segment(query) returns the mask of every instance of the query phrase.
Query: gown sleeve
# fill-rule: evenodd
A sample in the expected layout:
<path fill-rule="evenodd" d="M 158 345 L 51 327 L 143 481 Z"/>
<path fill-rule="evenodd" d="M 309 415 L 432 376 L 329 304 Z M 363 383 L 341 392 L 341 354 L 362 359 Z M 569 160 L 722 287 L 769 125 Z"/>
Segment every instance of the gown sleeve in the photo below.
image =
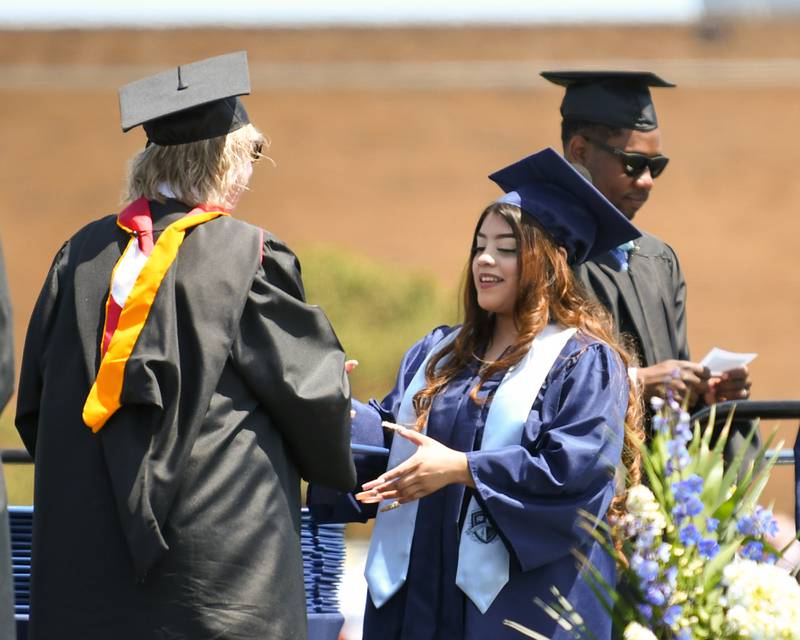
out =
<path fill-rule="evenodd" d="M 583 510 L 599 518 L 603 518 L 615 491 L 614 474 L 621 457 L 625 413 L 628 399 L 628 381 L 621 363 L 609 347 L 600 343 L 591 343 L 556 365 L 525 424 L 521 444 L 488 451 L 467 452 L 468 463 L 475 483 L 476 497 L 524 571 L 532 570 L 568 554 L 575 548 L 590 542 L 590 537 L 582 529 L 579 511 Z"/>
<path fill-rule="evenodd" d="M 69 242 L 65 242 L 55 257 L 33 310 L 28 327 L 24 346 L 16 408 L 15 424 L 25 447 L 33 458 L 35 452 L 43 380 L 42 375 L 44 368 L 43 360 L 59 295 L 59 275 L 67 261 L 69 250 Z"/>
<path fill-rule="evenodd" d="M 298 260 L 287 247 L 267 233 L 261 267 L 257 272 L 242 315 L 239 334 L 233 344 L 232 353 L 235 366 L 280 431 L 303 478 L 345 490 L 351 489 L 355 482 L 355 473 L 349 448 L 350 436 L 350 388 L 344 369 L 344 352 L 328 320 L 320 307 L 306 304 Z"/>
<path fill-rule="evenodd" d="M 352 404 L 355 414 L 352 420 L 351 444 L 356 444 L 390 448 L 392 435 L 381 427 L 382 421 L 395 422 L 405 390 L 429 352 L 436 344 L 455 329 L 440 325 L 413 345 L 403 356 L 393 389 L 380 401 L 373 399 L 365 403 L 354 399 Z M 356 501 L 352 493 L 343 493 L 322 485 L 310 485 L 307 494 L 307 503 L 318 522 L 365 522 L 376 515 L 378 505 L 365 505 Z M 353 457 L 357 474 L 356 490 L 360 490 L 362 484 L 377 477 L 386 470 L 387 457 L 373 454 L 354 453 Z"/>

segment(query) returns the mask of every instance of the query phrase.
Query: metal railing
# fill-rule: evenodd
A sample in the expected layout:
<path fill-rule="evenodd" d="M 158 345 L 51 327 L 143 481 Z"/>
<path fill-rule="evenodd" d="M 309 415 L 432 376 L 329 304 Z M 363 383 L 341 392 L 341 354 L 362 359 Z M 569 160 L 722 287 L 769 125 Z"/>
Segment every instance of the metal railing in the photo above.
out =
<path fill-rule="evenodd" d="M 800 419 L 800 401 L 792 400 L 775 400 L 773 401 L 728 401 L 716 405 L 713 428 L 721 428 L 727 420 L 730 413 L 734 409 L 734 420 L 738 421 L 759 419 L 782 420 Z M 775 465 L 793 465 L 795 462 L 794 449 L 769 449 L 766 454 L 767 459 L 776 459 Z M 707 424 L 711 411 L 711 407 L 707 407 L 692 415 L 692 424 L 698 419 L 703 426 Z"/>
<path fill-rule="evenodd" d="M 6 464 L 29 464 L 33 462 L 33 460 L 29 453 L 24 449 L 0 449 L 0 460 Z"/>
<path fill-rule="evenodd" d="M 721 428 L 726 421 L 731 410 L 735 409 L 735 420 L 751 420 L 757 418 L 779 420 L 796 419 L 800 420 L 800 400 L 779 400 L 777 401 L 728 401 L 716 405 L 715 414 L 714 428 Z M 34 461 L 25 449 L 0 449 L 0 458 L 3 463 L 14 464 L 29 464 Z M 353 444 L 351 448 L 353 453 L 388 457 L 390 451 L 386 448 L 368 445 Z M 791 449 L 771 450 L 766 455 L 778 458 L 776 464 L 781 465 L 794 464 L 794 456 L 792 448 Z M 696 420 L 700 420 L 703 425 L 707 424 L 711 411 L 711 407 L 706 407 L 691 416 L 692 424 Z"/>

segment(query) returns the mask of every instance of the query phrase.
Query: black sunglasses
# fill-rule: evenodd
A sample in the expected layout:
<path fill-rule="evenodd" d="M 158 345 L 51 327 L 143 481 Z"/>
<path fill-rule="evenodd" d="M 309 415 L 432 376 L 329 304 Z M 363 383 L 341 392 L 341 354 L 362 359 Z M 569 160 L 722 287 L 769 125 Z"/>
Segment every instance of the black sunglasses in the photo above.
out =
<path fill-rule="evenodd" d="M 620 158 L 624 172 L 628 177 L 637 178 L 648 168 L 653 179 L 657 178 L 664 171 L 669 161 L 669 157 L 662 155 L 650 156 L 633 152 L 628 152 L 595 139 L 582 136 L 590 142 L 602 150 Z"/>

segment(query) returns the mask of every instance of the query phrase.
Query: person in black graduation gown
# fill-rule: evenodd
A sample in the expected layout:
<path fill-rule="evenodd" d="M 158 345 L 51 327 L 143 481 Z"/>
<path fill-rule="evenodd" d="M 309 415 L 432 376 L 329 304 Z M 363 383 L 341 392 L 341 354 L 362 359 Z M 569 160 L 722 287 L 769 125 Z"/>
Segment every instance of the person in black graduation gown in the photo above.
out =
<path fill-rule="evenodd" d="M 95 640 L 305 639 L 307 633 L 300 542 L 300 477 L 349 490 L 356 480 L 349 448 L 350 399 L 342 349 L 322 310 L 305 302 L 298 260 L 277 237 L 228 215 L 249 179 L 265 138 L 251 125 L 239 96 L 249 92 L 246 56 L 242 51 L 188 65 L 124 86 L 120 91 L 123 130 L 143 124 L 149 143 L 132 161 L 128 184 L 129 205 L 120 213 L 95 220 L 72 236 L 56 255 L 32 315 L 24 349 L 16 421 L 20 435 L 35 460 L 35 508 L 30 638 Z"/>
<path fill-rule="evenodd" d="M 590 293 L 609 310 L 620 332 L 632 340 L 632 348 L 639 356 L 639 367 L 631 369 L 631 375 L 641 387 L 646 400 L 668 388 L 679 398 L 689 394 L 691 407 L 723 401 L 748 398 L 751 384 L 747 368 L 734 369 L 713 378 L 707 368 L 691 360 L 688 345 L 686 311 L 686 284 L 676 253 L 667 243 L 644 231 L 641 238 L 576 266 L 576 275 Z M 567 160 L 586 169 L 594 185 L 631 221 L 647 200 L 657 178 L 667 166 L 668 158 L 662 154 L 661 135 L 649 87 L 675 87 L 653 73 L 629 71 L 543 71 L 541 76 L 566 89 L 561 106 L 564 154 Z"/>
<path fill-rule="evenodd" d="M 11 561 L 11 551 L 7 496 L 1 461 L 0 463 L 0 638 L 14 638 L 16 634 L 14 612 L 14 588 Z M 5 408 L 13 393 L 14 385 L 14 361 L 12 309 L 2 250 L 0 248 L 0 414 Z"/>
<path fill-rule="evenodd" d="M 395 387 L 381 402 L 355 403 L 353 440 L 362 445 L 392 445 L 387 469 L 386 458 L 356 456 L 363 492 L 345 496 L 314 485 L 309 490 L 309 502 L 319 519 L 362 520 L 377 516 L 365 572 L 369 586 L 364 625 L 364 640 L 446 640 L 522 638 L 503 621 L 517 622 L 549 638 L 571 638 L 534 600 L 553 601 L 553 585 L 567 598 L 598 640 L 610 638 L 611 621 L 581 573 L 574 550 L 589 558 L 608 582 L 614 584 L 614 560 L 581 528 L 582 510 L 602 519 L 611 507 L 617 514 L 625 492 L 615 498 L 615 468 L 623 461 L 632 482 L 638 477 L 639 405 L 626 377 L 627 353 L 616 343 L 608 314 L 581 296 L 569 266 L 640 235 L 614 207 L 551 148 L 504 168 L 490 176 L 507 194 L 480 215 L 471 244 L 464 288 L 464 321 L 459 327 L 437 327 L 411 347 L 402 360 Z M 405 425 L 382 432 L 381 421 Z"/>

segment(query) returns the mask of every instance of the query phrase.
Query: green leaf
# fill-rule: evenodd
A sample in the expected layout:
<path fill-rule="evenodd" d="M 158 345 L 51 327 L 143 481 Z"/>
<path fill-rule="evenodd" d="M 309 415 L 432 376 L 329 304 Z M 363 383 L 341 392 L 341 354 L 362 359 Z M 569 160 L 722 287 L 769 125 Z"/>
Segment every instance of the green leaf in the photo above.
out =
<path fill-rule="evenodd" d="M 712 513 L 712 517 L 716 518 L 721 523 L 727 523 L 727 522 L 734 512 L 736 505 L 736 501 L 733 496 L 724 502 Z"/>
<path fill-rule="evenodd" d="M 645 446 L 641 448 L 641 461 L 644 468 L 647 479 L 647 483 L 657 501 L 663 505 L 665 504 L 664 497 L 664 487 L 662 478 L 664 477 L 664 469 L 663 464 L 658 464 L 659 459 L 656 453 Z M 664 439 L 660 435 L 656 435 L 653 442 L 653 447 L 658 447 L 659 442 Z M 664 459 L 663 455 L 660 460 Z"/>
<path fill-rule="evenodd" d="M 729 487 L 735 484 L 740 475 L 740 471 L 744 462 L 745 457 L 749 449 L 749 446 L 758 430 L 758 420 L 755 420 L 752 428 L 746 437 L 742 445 L 738 450 L 733 460 L 728 466 L 721 483 L 727 493 Z M 753 468 L 757 465 L 752 465 L 741 479 L 740 483 L 740 487 L 747 485 L 752 475 Z M 722 451 L 726 441 L 721 437 L 716 446 Z M 726 423 L 727 428 L 732 420 L 733 412 L 730 413 L 729 419 Z M 765 452 L 766 448 L 762 447 L 759 452 Z M 727 429 L 725 431 L 727 440 Z M 724 499 L 724 493 L 721 497 Z M 763 458 L 763 454 L 759 457 Z"/>
<path fill-rule="evenodd" d="M 777 461 L 776 457 L 766 461 L 765 454 L 766 449 L 762 449 L 757 457 L 754 467 L 760 469 L 752 481 L 745 486 L 743 496 L 740 500 L 738 511 L 748 513 L 754 509 L 756 503 L 768 481 L 772 469 Z M 774 439 L 775 433 L 774 432 L 768 440 L 767 446 L 769 446 Z M 783 443 L 779 442 L 778 448 L 782 447 Z"/>

